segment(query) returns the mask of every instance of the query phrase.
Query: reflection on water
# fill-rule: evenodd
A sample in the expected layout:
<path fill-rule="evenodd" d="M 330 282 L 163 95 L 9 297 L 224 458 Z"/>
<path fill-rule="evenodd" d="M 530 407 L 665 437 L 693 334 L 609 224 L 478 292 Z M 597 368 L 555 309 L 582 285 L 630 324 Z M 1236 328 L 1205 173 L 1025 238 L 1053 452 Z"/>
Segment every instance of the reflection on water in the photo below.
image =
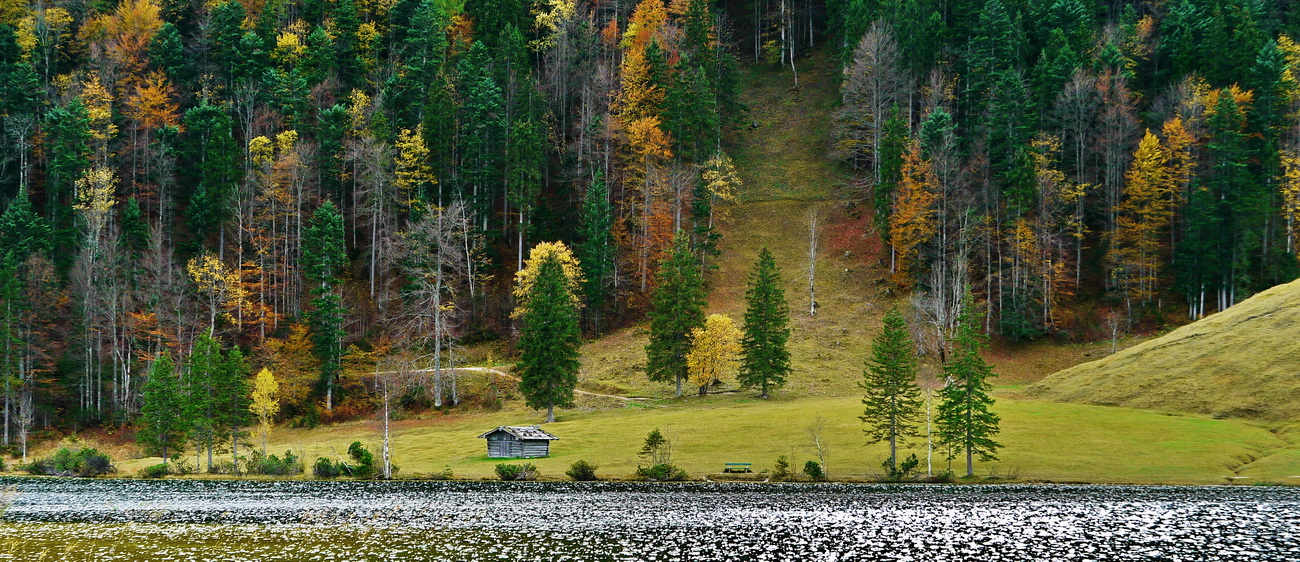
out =
<path fill-rule="evenodd" d="M 743 560 L 1300 560 L 1300 489 L 1247 487 L 981 486 L 920 486 L 435 482 L 351 482 L 143 481 L 45 479 L 0 481 L 21 491 L 0 525 L 0 560 L 72 559 L 119 560 Z"/>

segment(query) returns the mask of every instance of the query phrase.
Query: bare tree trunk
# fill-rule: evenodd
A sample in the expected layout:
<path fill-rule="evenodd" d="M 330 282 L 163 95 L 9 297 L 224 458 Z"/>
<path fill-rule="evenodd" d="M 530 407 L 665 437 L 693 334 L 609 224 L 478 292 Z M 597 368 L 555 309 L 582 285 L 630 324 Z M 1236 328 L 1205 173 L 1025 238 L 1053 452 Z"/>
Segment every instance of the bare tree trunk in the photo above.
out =
<path fill-rule="evenodd" d="M 808 260 L 807 274 L 808 278 L 809 304 L 809 316 L 811 317 L 816 315 L 818 305 L 816 299 L 815 270 L 818 245 L 818 211 L 814 205 L 809 217 Z"/>

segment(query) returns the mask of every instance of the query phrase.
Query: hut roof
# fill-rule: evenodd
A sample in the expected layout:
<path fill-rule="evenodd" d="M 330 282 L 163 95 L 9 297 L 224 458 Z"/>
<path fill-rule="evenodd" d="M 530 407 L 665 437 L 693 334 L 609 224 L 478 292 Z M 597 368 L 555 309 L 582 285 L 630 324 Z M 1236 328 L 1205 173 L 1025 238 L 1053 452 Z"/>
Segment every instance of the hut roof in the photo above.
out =
<path fill-rule="evenodd" d="M 522 440 L 558 440 L 559 438 L 535 426 L 500 426 L 479 436 L 479 438 L 484 438 L 498 431 L 504 431 Z"/>

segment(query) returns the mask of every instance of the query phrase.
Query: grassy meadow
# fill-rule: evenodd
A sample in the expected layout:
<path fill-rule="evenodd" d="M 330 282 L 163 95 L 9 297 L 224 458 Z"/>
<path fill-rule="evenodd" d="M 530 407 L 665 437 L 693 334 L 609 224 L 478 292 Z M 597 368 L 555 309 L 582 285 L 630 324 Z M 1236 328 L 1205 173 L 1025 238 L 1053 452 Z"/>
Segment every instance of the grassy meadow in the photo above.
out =
<path fill-rule="evenodd" d="M 1019 400 L 1000 393 L 996 409 L 1002 417 L 1000 461 L 976 463 L 977 476 L 994 476 L 1022 481 L 1195 484 L 1227 483 L 1233 479 L 1300 484 L 1300 451 L 1267 428 L 1251 422 L 1111 407 Z M 756 473 L 771 469 L 779 454 L 793 459 L 796 469 L 815 457 L 809 429 L 820 417 L 831 477 L 850 480 L 871 478 L 888 454 L 886 444 L 865 445 L 856 397 L 781 398 L 765 401 L 746 395 L 697 397 L 621 407 L 567 410 L 544 429 L 562 438 L 552 444 L 552 457 L 531 460 L 546 478 L 563 479 L 566 468 L 578 459 L 596 463 L 602 477 L 627 478 L 645 461 L 636 455 L 647 432 L 658 427 L 674 441 L 672 461 L 696 477 L 716 477 L 725 462 L 752 462 Z M 396 422 L 392 429 L 393 456 L 402 477 L 439 472 L 448 466 L 460 478 L 491 477 L 497 462 L 514 462 L 486 458 L 486 443 L 476 436 L 498 425 L 519 425 L 541 421 L 538 413 L 513 407 L 498 412 L 440 416 Z M 349 443 L 359 440 L 378 451 L 381 427 L 374 421 L 361 421 L 314 429 L 277 428 L 270 437 L 270 453 L 291 449 L 308 460 L 345 455 Z M 145 458 L 119 462 L 119 467 L 126 475 L 161 459 Z M 925 448 L 923 437 L 904 452 L 917 454 L 924 468 Z M 936 473 L 947 465 L 941 450 L 933 454 Z M 959 458 L 953 468 L 959 473 L 965 468 Z"/>

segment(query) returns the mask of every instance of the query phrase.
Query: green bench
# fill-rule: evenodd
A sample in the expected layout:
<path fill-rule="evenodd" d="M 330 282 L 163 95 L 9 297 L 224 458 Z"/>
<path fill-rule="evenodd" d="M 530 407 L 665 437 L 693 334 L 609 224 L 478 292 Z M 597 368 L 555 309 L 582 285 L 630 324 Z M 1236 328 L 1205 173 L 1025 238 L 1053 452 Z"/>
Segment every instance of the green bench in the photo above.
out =
<path fill-rule="evenodd" d="M 751 472 L 752 463 L 746 462 L 728 462 L 724 464 L 724 473 L 747 473 Z"/>

